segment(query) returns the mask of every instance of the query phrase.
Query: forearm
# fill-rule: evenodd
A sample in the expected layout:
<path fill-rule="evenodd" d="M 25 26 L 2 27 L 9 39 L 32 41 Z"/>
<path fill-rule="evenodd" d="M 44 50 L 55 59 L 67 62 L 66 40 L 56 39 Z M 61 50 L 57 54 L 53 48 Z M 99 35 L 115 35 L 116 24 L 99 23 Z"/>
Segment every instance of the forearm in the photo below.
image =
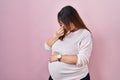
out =
<path fill-rule="evenodd" d="M 64 35 L 64 30 L 62 26 L 61 28 L 59 28 L 53 36 L 46 41 L 46 42 L 49 47 L 53 47 L 52 46 L 59 38 L 59 37 Z"/>
<path fill-rule="evenodd" d="M 54 35 L 46 41 L 46 42 L 49 47 L 53 47 L 52 46 L 58 39 L 59 38 L 55 35 Z"/>
<path fill-rule="evenodd" d="M 69 64 L 77 64 L 77 55 L 62 55 L 62 57 L 60 61 L 61 62 L 63 62 Z"/>

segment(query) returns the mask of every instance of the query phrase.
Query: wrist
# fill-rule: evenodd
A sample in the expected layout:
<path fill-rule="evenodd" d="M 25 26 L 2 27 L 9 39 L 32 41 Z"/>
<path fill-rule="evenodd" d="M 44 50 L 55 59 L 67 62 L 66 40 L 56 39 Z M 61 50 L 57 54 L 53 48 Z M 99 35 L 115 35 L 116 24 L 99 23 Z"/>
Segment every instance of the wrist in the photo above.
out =
<path fill-rule="evenodd" d="M 61 61 L 62 55 L 60 54 L 57 55 L 57 60 L 60 61 Z"/>

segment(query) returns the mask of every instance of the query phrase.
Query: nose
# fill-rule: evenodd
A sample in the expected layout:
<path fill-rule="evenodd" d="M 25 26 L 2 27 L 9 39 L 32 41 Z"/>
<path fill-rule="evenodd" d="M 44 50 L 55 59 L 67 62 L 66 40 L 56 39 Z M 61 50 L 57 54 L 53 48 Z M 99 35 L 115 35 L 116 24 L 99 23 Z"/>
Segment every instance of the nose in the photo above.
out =
<path fill-rule="evenodd" d="M 63 24 L 61 27 L 64 28 Z"/>

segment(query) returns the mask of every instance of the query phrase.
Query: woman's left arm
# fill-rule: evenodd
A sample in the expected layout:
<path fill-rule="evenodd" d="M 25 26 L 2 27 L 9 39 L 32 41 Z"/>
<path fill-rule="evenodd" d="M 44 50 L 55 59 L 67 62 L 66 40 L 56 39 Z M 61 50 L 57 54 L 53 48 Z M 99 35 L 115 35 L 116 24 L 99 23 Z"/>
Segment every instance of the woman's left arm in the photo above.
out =
<path fill-rule="evenodd" d="M 78 59 L 77 55 L 61 55 L 60 63 L 61 62 L 63 62 L 69 64 L 77 64 L 77 57 Z M 53 52 L 49 59 L 50 62 L 58 61 L 57 55 L 58 57 L 59 53 L 58 52 L 54 52 L 54 54 Z"/>
<path fill-rule="evenodd" d="M 89 34 L 85 36 L 82 40 L 82 42 L 81 40 L 78 44 L 78 49 L 79 53 L 75 55 L 62 55 L 61 59 L 59 60 L 62 62 L 69 64 L 74 64 L 82 66 L 82 65 L 86 65 L 89 61 L 89 60 L 91 54 L 92 48 L 92 41 L 91 34 Z M 60 54 L 57 52 L 53 52 L 49 60 L 51 62 L 57 61 L 58 60 L 57 56 Z"/>

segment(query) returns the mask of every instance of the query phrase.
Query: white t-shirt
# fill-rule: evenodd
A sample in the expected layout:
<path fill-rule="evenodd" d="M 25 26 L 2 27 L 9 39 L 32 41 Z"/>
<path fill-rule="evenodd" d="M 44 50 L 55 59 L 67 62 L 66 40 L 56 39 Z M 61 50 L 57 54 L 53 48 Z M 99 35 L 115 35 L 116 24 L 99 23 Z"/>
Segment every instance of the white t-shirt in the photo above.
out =
<path fill-rule="evenodd" d="M 83 78 L 87 75 L 89 71 L 88 70 L 88 64 L 92 49 L 92 41 L 91 34 L 88 30 L 84 29 L 80 29 L 74 32 L 72 32 L 65 36 L 66 37 L 62 40 L 64 41 L 58 40 L 56 41 L 51 48 L 45 43 L 45 47 L 46 49 L 51 51 L 53 52 L 55 51 L 63 55 L 72 55 L 76 54 L 78 58 L 77 63 L 76 65 L 63 63 L 63 62 L 56 61 L 56 62 L 49 63 L 49 72 L 51 76 L 53 79 L 54 80 L 79 80 Z"/>

